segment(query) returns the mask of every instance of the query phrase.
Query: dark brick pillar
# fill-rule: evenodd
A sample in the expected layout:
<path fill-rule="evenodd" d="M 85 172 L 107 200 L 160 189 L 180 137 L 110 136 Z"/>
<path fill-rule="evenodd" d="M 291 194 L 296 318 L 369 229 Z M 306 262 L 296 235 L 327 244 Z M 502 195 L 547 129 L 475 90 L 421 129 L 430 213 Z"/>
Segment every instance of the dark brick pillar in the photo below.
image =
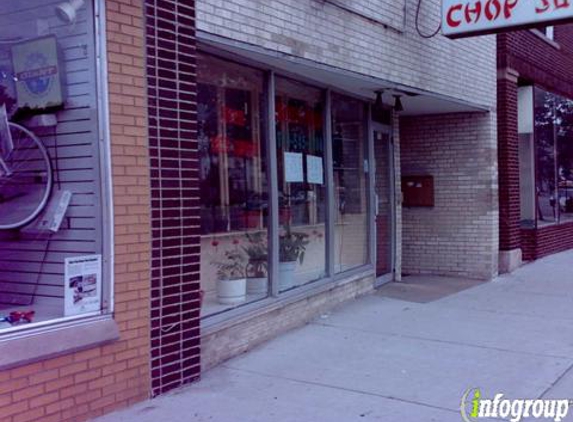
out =
<path fill-rule="evenodd" d="M 196 117 L 196 61 L 195 0 L 146 0 L 146 30 L 150 165 L 151 171 L 152 252 L 151 297 L 151 352 L 152 394 L 157 395 L 197 379 L 200 375 L 200 249 L 198 201 L 198 179 Z"/>
<path fill-rule="evenodd" d="M 499 189 L 500 235 L 500 250 L 508 251 L 520 248 L 520 191 L 519 168 L 519 150 L 517 108 L 517 75 L 509 69 L 498 70 L 497 96 L 498 100 L 498 143 Z"/>

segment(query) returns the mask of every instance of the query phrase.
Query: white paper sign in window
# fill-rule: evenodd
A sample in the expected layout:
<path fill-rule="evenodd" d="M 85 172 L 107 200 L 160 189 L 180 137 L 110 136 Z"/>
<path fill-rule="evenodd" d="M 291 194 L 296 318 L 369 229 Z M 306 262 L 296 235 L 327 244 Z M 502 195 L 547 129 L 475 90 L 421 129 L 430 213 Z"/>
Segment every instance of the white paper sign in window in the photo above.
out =
<path fill-rule="evenodd" d="M 323 170 L 323 162 L 322 157 L 315 156 L 311 155 L 307 155 L 307 179 L 308 183 L 321 185 L 324 183 Z"/>
<path fill-rule="evenodd" d="M 303 155 L 300 153 L 295 153 L 285 152 L 284 155 L 285 179 L 286 182 L 304 182 L 303 163 Z"/>
<path fill-rule="evenodd" d="M 65 259 L 65 315 L 69 316 L 81 314 L 89 312 L 99 311 L 101 307 L 102 271 L 102 262 L 101 255 L 92 255 Z"/>

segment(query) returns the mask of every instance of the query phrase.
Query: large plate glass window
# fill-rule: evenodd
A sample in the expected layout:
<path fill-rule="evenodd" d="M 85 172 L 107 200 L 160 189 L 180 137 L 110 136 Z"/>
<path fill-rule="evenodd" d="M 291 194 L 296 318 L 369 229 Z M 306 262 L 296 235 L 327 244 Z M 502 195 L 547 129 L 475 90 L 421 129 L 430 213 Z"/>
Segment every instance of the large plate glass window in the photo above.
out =
<path fill-rule="evenodd" d="M 573 221 L 573 101 L 562 97 L 558 97 L 555 110 L 556 118 L 558 124 L 556 130 L 557 155 L 558 197 L 560 216 L 560 222 L 564 223 Z"/>
<path fill-rule="evenodd" d="M 369 241 L 368 230 L 369 211 L 368 198 L 368 183 L 367 172 L 369 166 L 366 147 L 368 138 L 366 120 L 366 109 L 363 102 L 345 96 L 332 94 L 332 131 L 335 205 L 334 259 L 335 271 L 339 273 L 364 265 L 368 262 L 368 245 Z"/>
<path fill-rule="evenodd" d="M 556 185 L 556 168 L 555 161 L 556 157 L 555 142 L 556 119 L 555 108 L 557 98 L 554 94 L 544 91 L 535 89 L 535 129 L 536 151 L 536 186 L 537 208 L 537 217 L 538 227 L 557 222 L 559 218 L 559 212 Z"/>
<path fill-rule="evenodd" d="M 325 145 L 323 121 L 324 109 L 324 94 L 321 90 L 283 78 L 276 77 L 276 118 L 277 159 L 279 194 L 279 291 L 281 292 L 326 277 L 326 237 L 325 228 L 326 206 L 326 192 L 324 172 Z"/>
<path fill-rule="evenodd" d="M 198 59 L 198 125 L 201 227 L 201 287 L 203 294 L 202 316 L 212 315 L 268 296 L 268 276 L 267 225 L 268 209 L 266 147 L 261 122 L 264 75 L 261 71 L 201 53 Z"/>
<path fill-rule="evenodd" d="M 105 275 L 106 263 L 104 251 L 102 211 L 108 209 L 103 202 L 100 146 L 94 5 L 92 0 L 55 1 L 51 0 L 3 0 L 0 5 L 0 330 L 61 318 L 97 314 L 109 308 L 106 299 L 110 280 Z"/>
<path fill-rule="evenodd" d="M 536 88 L 534 92 L 535 152 L 535 164 L 536 184 L 535 189 L 537 220 L 537 227 L 558 223 L 565 223 L 573 221 L 573 101 L 555 94 Z M 522 173 L 522 184 L 527 185 Z M 524 160 L 521 156 L 522 168 Z M 522 214 L 524 208 L 522 203 Z"/>

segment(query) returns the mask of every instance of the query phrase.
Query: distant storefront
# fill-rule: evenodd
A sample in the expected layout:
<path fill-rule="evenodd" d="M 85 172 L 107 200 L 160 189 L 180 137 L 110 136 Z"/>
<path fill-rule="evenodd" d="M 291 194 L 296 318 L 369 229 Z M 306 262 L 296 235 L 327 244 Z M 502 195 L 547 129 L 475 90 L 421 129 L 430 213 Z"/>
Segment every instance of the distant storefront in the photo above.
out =
<path fill-rule="evenodd" d="M 570 61 L 567 51 L 571 48 L 569 42 L 570 24 L 554 27 L 522 31 L 498 36 L 499 74 L 499 108 L 506 121 L 500 123 L 499 137 L 500 147 L 500 207 L 501 211 L 500 226 L 501 247 L 504 270 L 511 270 L 524 261 L 532 260 L 573 247 L 572 237 L 573 229 L 573 176 L 571 165 L 573 159 L 571 125 L 573 91 L 571 87 L 571 76 L 564 70 Z M 518 118 L 511 120 L 512 115 Z"/>

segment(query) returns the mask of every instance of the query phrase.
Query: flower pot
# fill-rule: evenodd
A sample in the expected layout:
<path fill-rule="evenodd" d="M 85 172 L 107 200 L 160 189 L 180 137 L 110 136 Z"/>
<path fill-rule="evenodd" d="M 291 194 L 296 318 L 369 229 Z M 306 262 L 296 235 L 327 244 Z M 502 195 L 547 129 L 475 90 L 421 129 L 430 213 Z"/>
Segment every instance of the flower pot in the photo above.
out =
<path fill-rule="evenodd" d="M 298 261 L 294 261 L 290 262 L 279 262 L 279 291 L 285 291 L 290 289 L 295 286 L 295 269 Z"/>
<path fill-rule="evenodd" d="M 268 292 L 268 280 L 265 276 L 261 278 L 247 278 L 247 294 L 252 295 L 266 295 Z"/>
<path fill-rule="evenodd" d="M 225 280 L 217 280 L 217 299 L 220 304 L 231 305 L 239 304 L 245 302 L 246 298 L 246 280 L 244 277 L 243 279 Z"/>

